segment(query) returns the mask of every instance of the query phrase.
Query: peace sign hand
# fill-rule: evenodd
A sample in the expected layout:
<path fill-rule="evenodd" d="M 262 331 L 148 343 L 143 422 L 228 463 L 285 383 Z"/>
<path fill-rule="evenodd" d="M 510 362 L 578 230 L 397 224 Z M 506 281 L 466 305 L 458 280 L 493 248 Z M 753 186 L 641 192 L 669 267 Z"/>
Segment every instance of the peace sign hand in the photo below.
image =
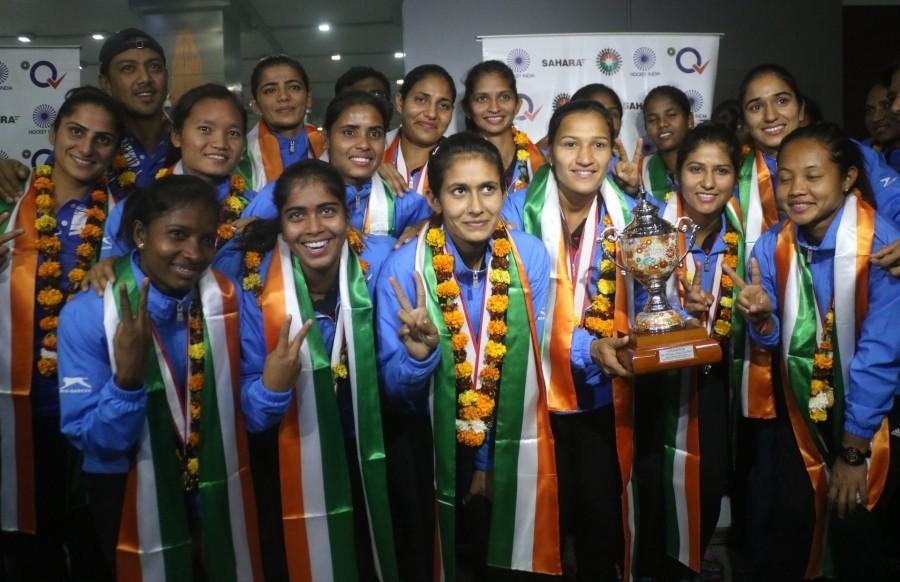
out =
<path fill-rule="evenodd" d="M 424 286 L 419 273 L 414 273 L 416 288 L 416 307 L 412 306 L 408 298 L 395 278 L 390 276 L 390 282 L 401 308 L 397 315 L 401 321 L 401 325 L 398 331 L 398 335 L 410 356 L 418 361 L 425 360 L 434 350 L 438 344 L 438 331 L 435 325 L 429 318 L 425 304 L 425 295 Z"/>
<path fill-rule="evenodd" d="M 6 246 L 6 243 L 23 234 L 24 233 L 23 229 L 18 228 L 0 235 L 0 273 L 4 270 L 8 264 L 11 251 L 10 247 Z M 9 212 L 0 213 L 0 223 L 3 223 L 9 216 Z"/>
<path fill-rule="evenodd" d="M 759 333 L 765 334 L 770 332 L 774 323 L 772 316 L 773 307 L 770 297 L 761 285 L 761 276 L 757 260 L 753 257 L 750 268 L 751 277 L 748 285 L 735 271 L 726 265 L 723 265 L 723 272 L 731 278 L 740 291 L 736 304 L 742 315 L 753 324 Z"/>
<path fill-rule="evenodd" d="M 698 262 L 692 283 L 687 278 L 684 274 L 679 274 L 678 277 L 684 291 L 684 309 L 689 313 L 699 316 L 707 313 L 715 298 L 712 294 L 705 291 L 702 287 L 702 266 Z"/>
<path fill-rule="evenodd" d="M 149 288 L 149 279 L 145 278 L 141 284 L 137 313 L 133 315 L 130 301 L 125 284 L 119 284 L 118 291 L 120 298 L 120 320 L 114 338 L 114 351 L 116 366 L 115 384 L 120 388 L 134 390 L 140 388 L 143 384 L 144 374 L 147 355 L 151 340 L 150 333 L 150 323 L 147 308 L 147 300 Z"/>
<path fill-rule="evenodd" d="M 311 319 L 306 321 L 293 339 L 289 339 L 291 320 L 291 315 L 287 315 L 281 328 L 277 345 L 268 355 L 265 361 L 262 380 L 267 389 L 277 392 L 284 392 L 290 389 L 296 380 L 302 368 L 300 356 L 300 349 L 314 321 Z"/>
<path fill-rule="evenodd" d="M 624 145 L 620 139 L 616 139 L 616 150 L 620 158 L 613 170 L 613 174 L 617 182 L 624 191 L 629 194 L 635 194 L 639 191 L 641 182 L 641 167 L 643 156 L 643 139 L 638 139 L 634 153 L 630 160 L 625 151 Z"/>

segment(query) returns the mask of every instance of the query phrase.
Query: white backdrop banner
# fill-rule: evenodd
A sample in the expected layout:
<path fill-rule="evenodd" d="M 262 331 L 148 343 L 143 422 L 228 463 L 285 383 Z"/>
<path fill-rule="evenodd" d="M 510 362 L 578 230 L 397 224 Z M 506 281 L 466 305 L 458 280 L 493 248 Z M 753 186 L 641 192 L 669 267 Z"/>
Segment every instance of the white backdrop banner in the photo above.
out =
<path fill-rule="evenodd" d="M 483 60 L 495 59 L 507 64 L 515 73 L 522 104 L 515 124 L 536 141 L 545 135 L 549 120 L 555 108 L 567 102 L 578 88 L 591 83 L 602 83 L 614 89 L 623 103 L 623 121 L 620 135 L 630 156 L 639 135 L 644 135 L 642 108 L 643 98 L 654 86 L 671 85 L 683 90 L 691 101 L 694 117 L 697 123 L 709 118 L 713 104 L 720 34 L 707 34 L 596 33 L 582 34 L 481 36 Z"/>
<path fill-rule="evenodd" d="M 12 47 L 0 47 L 0 159 L 10 158 L 17 159 L 33 167 L 45 161 L 52 149 L 48 141 L 48 134 L 68 91 L 80 85 L 80 47 L 40 47 L 16 46 Z"/>

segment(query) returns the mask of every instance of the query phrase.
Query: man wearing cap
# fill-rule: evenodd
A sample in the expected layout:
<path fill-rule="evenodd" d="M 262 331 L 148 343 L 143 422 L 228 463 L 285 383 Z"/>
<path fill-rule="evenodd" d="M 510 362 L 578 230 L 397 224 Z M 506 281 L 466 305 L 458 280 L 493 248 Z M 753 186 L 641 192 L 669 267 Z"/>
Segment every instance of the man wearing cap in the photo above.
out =
<path fill-rule="evenodd" d="M 109 188 L 116 198 L 127 196 L 131 176 L 122 176 L 127 172 L 132 172 L 137 186 L 144 186 L 153 182 L 156 172 L 163 167 L 170 148 L 168 121 L 163 114 L 163 105 L 168 93 L 168 83 L 165 56 L 162 48 L 154 38 L 139 29 L 129 28 L 118 32 L 107 39 L 100 51 L 99 86 L 123 106 L 128 131 L 121 144 L 119 155 L 109 177 Z M 0 160 L 0 208 L 3 202 L 11 203 L 23 193 L 24 183 L 29 173 L 29 167 L 16 160 Z"/>

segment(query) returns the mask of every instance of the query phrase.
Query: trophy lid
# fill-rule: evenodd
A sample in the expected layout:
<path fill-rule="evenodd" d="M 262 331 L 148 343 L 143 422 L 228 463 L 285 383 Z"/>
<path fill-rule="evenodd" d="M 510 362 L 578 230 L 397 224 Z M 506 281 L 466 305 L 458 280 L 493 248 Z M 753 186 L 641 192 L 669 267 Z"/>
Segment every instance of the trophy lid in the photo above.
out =
<path fill-rule="evenodd" d="M 647 200 L 647 194 L 642 186 L 638 194 L 639 202 L 632 210 L 633 219 L 623 230 L 623 238 L 635 238 L 667 234 L 675 232 L 675 227 L 670 223 L 664 219 L 658 216 L 658 208 Z"/>

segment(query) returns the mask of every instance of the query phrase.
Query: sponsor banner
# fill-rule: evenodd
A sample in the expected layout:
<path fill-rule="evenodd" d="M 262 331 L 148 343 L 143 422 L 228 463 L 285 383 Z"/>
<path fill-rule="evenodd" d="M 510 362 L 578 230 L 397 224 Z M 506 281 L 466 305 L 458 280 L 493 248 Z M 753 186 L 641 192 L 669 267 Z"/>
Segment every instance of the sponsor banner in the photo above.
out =
<path fill-rule="evenodd" d="M 591 83 L 602 83 L 615 90 L 623 103 L 623 120 L 620 135 L 630 154 L 639 135 L 645 135 L 641 110 L 644 97 L 655 86 L 672 85 L 684 91 L 691 102 L 696 123 L 709 119 L 713 104 L 720 35 L 714 34 L 630 34 L 598 33 L 596 34 L 493 36 L 481 37 L 483 60 L 495 59 L 507 64 L 515 74 L 522 103 L 516 119 L 516 126 L 525 131 L 536 141 L 545 135 L 549 119 L 556 108 L 569 101 L 577 89 Z"/>
<path fill-rule="evenodd" d="M 48 136 L 67 92 L 71 89 L 80 86 L 80 47 L 32 47 L 0 47 L 0 159 L 17 159 L 33 167 L 44 162 L 52 151 Z"/>

